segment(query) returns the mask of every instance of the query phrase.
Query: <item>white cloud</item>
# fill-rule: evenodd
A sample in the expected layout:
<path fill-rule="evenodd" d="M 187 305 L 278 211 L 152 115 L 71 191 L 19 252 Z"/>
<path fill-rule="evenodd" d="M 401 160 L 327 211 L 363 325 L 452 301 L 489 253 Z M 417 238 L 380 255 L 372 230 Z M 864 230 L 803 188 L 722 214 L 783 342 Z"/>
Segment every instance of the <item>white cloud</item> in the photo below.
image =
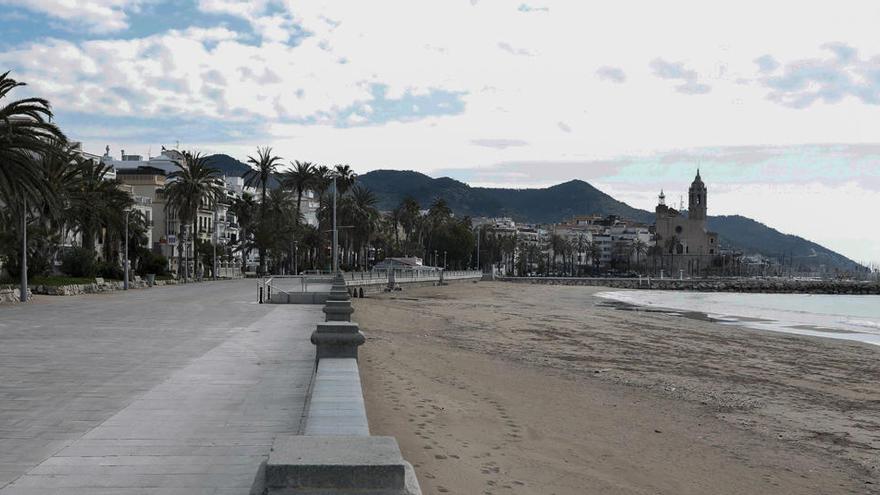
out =
<path fill-rule="evenodd" d="M 0 0 L 0 5 L 7 5 L 25 8 L 64 21 L 69 24 L 83 26 L 95 33 L 105 33 L 119 31 L 128 27 L 126 10 L 137 7 L 143 0 Z"/>
<path fill-rule="evenodd" d="M 626 75 L 624 71 L 618 67 L 607 66 L 603 66 L 596 70 L 597 75 L 600 79 L 616 83 L 623 83 L 626 79 Z"/>
<path fill-rule="evenodd" d="M 329 163 L 348 162 L 361 171 L 384 167 L 430 170 L 483 169 L 499 163 L 589 163 L 621 156 L 650 156 L 658 150 L 772 144 L 880 142 L 872 89 L 880 43 L 876 33 L 877 8 L 865 1 L 841 0 L 833 10 L 813 2 L 746 0 L 729 4 L 699 0 L 607 2 L 600 6 L 562 0 L 521 3 L 453 1 L 444 2 L 317 0 L 307 2 L 198 0 L 203 13 L 237 16 L 247 22 L 254 33 L 233 33 L 224 28 L 169 31 L 138 39 L 98 39 L 90 41 L 31 40 L 0 52 L 0 66 L 13 68 L 16 78 L 30 83 L 29 89 L 51 98 L 56 109 L 96 115 L 198 117 L 192 136 L 176 136 L 206 150 L 242 155 L 256 145 L 273 145 L 282 155 Z M 88 18 L 104 30 L 124 28 L 137 1 L 0 0 L 65 19 Z M 464 109 L 448 115 L 398 119 L 388 113 L 429 109 L 433 92 L 452 93 Z M 783 83 L 805 77 L 796 66 L 811 61 L 832 66 L 833 84 L 810 77 L 804 87 Z M 233 142 L 212 127 L 243 121 L 254 131 Z M 385 99 L 400 99 L 400 107 L 382 104 L 373 97 L 375 85 L 383 85 Z M 105 9 L 90 16 L 66 6 L 87 4 Z M 783 104 L 806 96 L 813 99 L 799 110 Z M 149 143 L 126 143 L 143 154 Z M 791 11 L 798 11 L 798 23 L 789 23 Z M 528 146 L 502 146 L 520 140 Z M 868 224 L 864 212 L 852 212 Z"/>

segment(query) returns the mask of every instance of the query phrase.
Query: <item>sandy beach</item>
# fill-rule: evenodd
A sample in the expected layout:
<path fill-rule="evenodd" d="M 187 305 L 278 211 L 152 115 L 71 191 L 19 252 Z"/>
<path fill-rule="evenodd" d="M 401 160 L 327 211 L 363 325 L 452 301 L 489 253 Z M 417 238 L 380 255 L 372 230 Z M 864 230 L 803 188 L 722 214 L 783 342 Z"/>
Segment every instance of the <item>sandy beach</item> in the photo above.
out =
<path fill-rule="evenodd" d="M 369 339 L 361 349 L 361 367 L 372 434 L 397 436 L 405 457 L 413 463 L 425 493 L 486 494 L 785 494 L 880 493 L 880 346 L 759 331 L 658 312 L 621 310 L 594 296 L 604 288 L 540 286 L 482 282 L 413 289 L 355 300 L 355 318 Z"/>

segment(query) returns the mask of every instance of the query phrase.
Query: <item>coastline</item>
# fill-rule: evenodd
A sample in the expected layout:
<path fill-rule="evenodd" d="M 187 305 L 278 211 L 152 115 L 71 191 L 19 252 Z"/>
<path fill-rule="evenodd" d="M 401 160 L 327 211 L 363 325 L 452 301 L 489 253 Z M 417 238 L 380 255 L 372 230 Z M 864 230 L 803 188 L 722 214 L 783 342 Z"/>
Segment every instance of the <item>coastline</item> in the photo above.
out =
<path fill-rule="evenodd" d="M 373 433 L 396 435 L 406 456 L 411 459 L 427 492 L 472 493 L 820 493 L 838 492 L 877 493 L 880 482 L 877 454 L 880 443 L 880 390 L 877 346 L 766 332 L 657 312 L 625 311 L 599 305 L 595 294 L 608 288 L 543 286 L 495 282 L 422 288 L 355 301 L 359 322 L 369 338 L 361 354 L 367 404 Z"/>
<path fill-rule="evenodd" d="M 820 280 L 770 277 L 762 278 L 685 278 L 687 279 L 646 277 L 638 278 L 600 278 L 578 277 L 498 277 L 498 281 L 526 284 L 543 285 L 587 286 L 623 289 L 696 291 L 701 292 L 764 293 L 815 294 L 880 295 L 880 281 L 830 280 Z"/>

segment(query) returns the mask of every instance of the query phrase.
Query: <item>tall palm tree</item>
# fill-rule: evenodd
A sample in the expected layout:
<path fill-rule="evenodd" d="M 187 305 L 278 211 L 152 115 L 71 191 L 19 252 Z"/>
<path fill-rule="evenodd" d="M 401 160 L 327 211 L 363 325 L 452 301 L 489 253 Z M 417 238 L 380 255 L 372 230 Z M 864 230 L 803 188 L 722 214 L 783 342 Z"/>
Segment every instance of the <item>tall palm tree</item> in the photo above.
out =
<path fill-rule="evenodd" d="M 336 180 L 337 191 L 339 196 L 345 195 L 348 190 L 354 185 L 357 175 L 353 171 L 349 165 L 345 164 L 346 165 L 335 165 L 332 173 Z"/>
<path fill-rule="evenodd" d="M 177 169 L 168 176 L 170 181 L 163 190 L 168 206 L 175 210 L 180 221 L 181 238 L 184 232 L 183 226 L 187 222 L 191 223 L 193 260 L 199 260 L 195 240 L 197 233 L 198 209 L 204 206 L 213 210 L 214 204 L 224 195 L 224 190 L 221 184 L 220 171 L 210 166 L 207 157 L 197 152 L 183 152 L 184 163 L 175 162 Z"/>
<path fill-rule="evenodd" d="M 296 209 L 298 219 L 301 213 L 301 203 L 304 192 L 313 186 L 316 178 L 315 166 L 309 162 L 301 162 L 297 160 L 290 163 L 294 168 L 282 174 L 282 179 L 281 183 L 283 187 L 293 190 L 296 194 Z"/>
<path fill-rule="evenodd" d="M 271 147 L 258 148 L 257 158 L 248 155 L 248 163 L 256 168 L 244 173 L 245 184 L 252 187 L 260 187 L 261 192 L 260 223 L 266 223 L 266 211 L 267 191 L 268 183 L 277 170 L 278 163 L 283 159 L 278 156 L 273 156 Z M 258 244 L 260 263 L 259 270 L 261 274 L 265 273 L 266 263 L 266 247 Z"/>
<path fill-rule="evenodd" d="M 564 258 L 565 241 L 564 237 L 556 233 L 552 233 L 550 237 L 549 242 L 552 253 L 551 262 L 551 267 L 555 272 L 557 264 L 557 258 L 561 252 L 563 255 L 563 262 Z"/>
<path fill-rule="evenodd" d="M 37 203 L 47 192 L 32 164 L 34 156 L 48 152 L 52 141 L 66 141 L 65 137 L 58 127 L 51 122 L 53 116 L 49 102 L 41 98 L 27 98 L 19 100 L 14 100 L 0 106 L 0 199 L 21 221 L 21 292 L 20 296 L 23 301 L 27 299 L 27 226 L 28 202 Z M 9 71 L 0 75 L 0 103 L 4 100 L 14 88 L 26 85 L 9 77 Z"/>
<path fill-rule="evenodd" d="M 595 242 L 588 242 L 586 249 L 590 259 L 592 263 L 592 271 L 594 271 L 598 268 L 601 258 L 602 253 L 601 248 L 599 244 Z"/>
<path fill-rule="evenodd" d="M 281 188 L 277 188 L 270 191 L 267 199 L 266 210 L 266 220 L 258 233 L 260 244 L 265 246 L 271 255 L 272 266 L 274 273 L 278 273 L 282 265 L 292 270 L 294 232 L 299 222 L 294 198 L 290 191 Z M 295 219 L 294 224 L 290 222 L 291 216 Z"/>
<path fill-rule="evenodd" d="M 81 160 L 77 165 L 76 181 L 68 194 L 67 214 L 74 229 L 80 234 L 81 246 L 90 252 L 94 252 L 97 237 L 103 230 L 110 231 L 120 223 L 126 209 L 130 208 L 134 202 L 131 195 L 120 188 L 121 182 L 109 178 L 113 170 L 112 166 L 93 160 Z"/>
<path fill-rule="evenodd" d="M 366 187 L 360 185 L 356 185 L 350 190 L 351 203 L 351 210 L 349 219 L 354 227 L 354 241 L 358 252 L 359 264 L 362 269 L 366 267 L 365 260 L 367 256 L 366 249 L 372 237 L 377 229 L 380 215 L 376 206 L 378 203 L 378 199 L 374 193 Z"/>
<path fill-rule="evenodd" d="M 637 271 L 640 266 L 640 256 L 646 254 L 648 249 L 648 244 L 643 241 L 642 239 L 637 237 L 633 243 L 632 247 L 637 259 L 636 266 Z"/>
<path fill-rule="evenodd" d="M 410 242 L 420 214 L 420 206 L 416 200 L 411 196 L 406 196 L 401 203 L 402 213 L 401 224 L 404 231 L 407 242 Z"/>
<path fill-rule="evenodd" d="M 51 122 L 53 115 L 49 102 L 41 98 L 27 98 L 12 101 L 0 107 L 0 199 L 9 204 L 18 199 L 26 199 L 39 200 L 44 192 L 43 184 L 33 164 L 35 155 L 51 153 L 54 143 L 65 142 L 66 138 L 57 126 Z M 0 102 L 9 97 L 9 93 L 14 89 L 26 85 L 9 77 L 9 71 L 0 75 Z"/>
<path fill-rule="evenodd" d="M 239 226 L 240 237 L 237 240 L 237 244 L 236 250 L 242 252 L 243 262 L 243 266 L 254 246 L 254 235 L 257 210 L 257 206 L 252 195 L 248 193 L 244 193 L 241 198 L 236 198 L 233 203 L 230 209 L 235 216 Z"/>
<path fill-rule="evenodd" d="M 319 165 L 314 167 L 314 180 L 313 185 L 318 195 L 319 203 L 328 190 L 332 182 L 333 171 L 328 167 L 324 165 Z"/>

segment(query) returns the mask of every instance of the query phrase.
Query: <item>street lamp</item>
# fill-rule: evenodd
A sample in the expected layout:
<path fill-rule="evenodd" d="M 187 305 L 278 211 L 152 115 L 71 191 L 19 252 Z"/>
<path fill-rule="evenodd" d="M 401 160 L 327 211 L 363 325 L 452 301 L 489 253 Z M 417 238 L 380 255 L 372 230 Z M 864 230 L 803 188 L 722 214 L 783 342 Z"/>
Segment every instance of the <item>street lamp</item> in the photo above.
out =
<path fill-rule="evenodd" d="M 129 237 L 128 233 L 129 223 L 129 216 L 131 212 L 131 208 L 125 208 L 125 220 L 124 235 L 125 239 L 124 246 L 124 267 L 123 286 L 124 290 L 129 290 L 129 271 L 128 267 L 129 263 L 128 253 L 129 251 L 128 247 Z"/>
<path fill-rule="evenodd" d="M 447 268 L 447 251 L 444 251 L 444 270 L 448 269 Z"/>
<path fill-rule="evenodd" d="M 216 202 L 214 206 L 213 217 L 213 232 L 212 238 L 213 258 L 212 275 L 212 279 L 216 281 L 217 277 L 216 275 L 218 267 L 217 262 L 216 246 L 218 242 L 219 235 L 218 228 L 218 216 L 217 205 Z"/>
<path fill-rule="evenodd" d="M 334 174 L 333 181 L 333 209 L 332 213 L 333 215 L 332 219 L 333 223 L 333 247 L 332 251 L 333 255 L 333 271 L 334 275 L 338 273 L 338 256 L 337 252 L 338 242 L 337 215 L 337 179 Z"/>

